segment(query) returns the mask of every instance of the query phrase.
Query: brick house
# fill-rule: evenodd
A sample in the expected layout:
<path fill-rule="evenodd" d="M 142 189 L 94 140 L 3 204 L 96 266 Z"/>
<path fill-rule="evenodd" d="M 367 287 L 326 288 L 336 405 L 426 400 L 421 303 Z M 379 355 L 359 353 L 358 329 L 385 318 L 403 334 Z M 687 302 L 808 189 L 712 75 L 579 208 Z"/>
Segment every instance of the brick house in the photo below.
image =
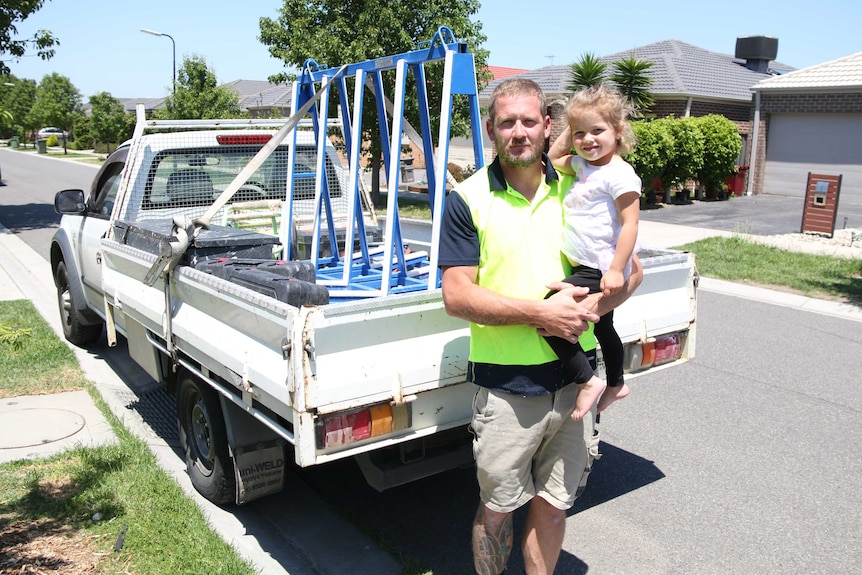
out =
<path fill-rule="evenodd" d="M 761 81 L 753 86 L 755 127 L 752 141 L 756 144 L 749 177 L 749 186 L 757 193 L 777 194 L 804 197 L 808 172 L 842 176 L 840 198 L 862 203 L 862 52 L 849 56 Z"/>
<path fill-rule="evenodd" d="M 667 40 L 600 57 L 599 60 L 610 68 L 613 62 L 633 57 L 654 63 L 647 73 L 655 81 L 649 88 L 656 102 L 647 117 L 723 115 L 735 123 L 743 140 L 743 147 L 738 164 L 749 165 L 751 155 L 750 142 L 753 129 L 754 101 L 751 88 L 758 83 L 794 69 L 776 61 L 778 39 L 763 36 L 737 37 L 735 55 L 712 52 L 677 40 Z M 565 88 L 570 80 L 571 65 L 545 66 L 519 75 L 536 81 L 546 93 L 553 125 L 551 141 L 557 137 L 565 125 L 565 103 L 570 92 Z M 480 92 L 480 101 L 485 108 L 493 88 L 500 82 L 494 80 Z M 486 142 L 486 161 L 494 153 Z"/>

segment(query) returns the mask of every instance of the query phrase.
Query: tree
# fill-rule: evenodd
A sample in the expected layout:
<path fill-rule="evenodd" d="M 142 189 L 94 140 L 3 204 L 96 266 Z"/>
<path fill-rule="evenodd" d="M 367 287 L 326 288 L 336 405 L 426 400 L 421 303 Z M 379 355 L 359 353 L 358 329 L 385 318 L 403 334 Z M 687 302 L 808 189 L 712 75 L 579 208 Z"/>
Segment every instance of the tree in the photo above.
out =
<path fill-rule="evenodd" d="M 2 103 L 2 107 L 11 114 L 11 120 L 12 132 L 22 137 L 25 142 L 29 133 L 39 128 L 38 119 L 34 117 L 32 111 L 36 97 L 37 86 L 35 80 L 29 79 L 19 79 L 10 75 L 6 81 L 14 86 L 4 86 Z"/>
<path fill-rule="evenodd" d="M 272 56 L 283 61 L 286 66 L 298 69 L 311 57 L 320 65 L 334 66 L 415 50 L 419 42 L 431 39 L 441 25 L 448 26 L 457 40 L 466 42 L 475 59 L 477 70 L 485 71 L 488 52 L 480 47 L 486 38 L 481 32 L 481 23 L 471 21 L 470 16 L 476 14 L 480 5 L 479 0 L 404 0 L 396 3 L 386 0 L 369 0 L 365 2 L 345 2 L 341 0 L 285 0 L 277 19 L 260 18 L 261 40 Z M 378 197 L 378 180 L 381 145 L 374 106 L 365 104 L 363 140 L 367 145 L 364 151 L 372 155 L 373 194 Z M 469 136 L 469 117 L 465 101 L 455 101 L 451 130 L 452 136 Z M 439 134 L 439 90 L 429 90 L 429 104 L 432 134 Z M 441 86 L 443 68 L 441 64 L 426 67 L 426 81 L 432 86 Z M 406 98 L 405 116 L 412 125 L 419 128 L 416 98 Z M 292 79 L 292 74 L 283 72 L 270 77 L 270 81 L 282 82 Z M 408 79 L 408 94 L 412 94 L 415 88 L 412 75 Z M 480 90 L 483 84 L 480 76 Z"/>
<path fill-rule="evenodd" d="M 589 52 L 582 55 L 579 61 L 571 65 L 569 84 L 566 85 L 566 89 L 574 92 L 603 82 L 607 65 L 599 61 L 599 58 L 592 53 Z"/>
<path fill-rule="evenodd" d="M 164 119 L 212 119 L 242 116 L 237 93 L 227 88 L 218 86 L 216 74 L 208 68 L 205 58 L 197 54 L 183 59 L 173 94 L 165 100 L 165 111 L 157 111 L 157 115 Z"/>
<path fill-rule="evenodd" d="M 74 113 L 81 108 L 82 96 L 67 77 L 53 73 L 43 77 L 36 90 L 36 99 L 30 114 L 43 126 L 55 126 L 64 130 L 70 130 Z M 67 152 L 67 138 L 63 138 L 64 152 Z"/>
<path fill-rule="evenodd" d="M 113 143 L 118 144 L 128 136 L 128 121 L 122 103 L 107 92 L 102 92 L 88 98 L 92 108 L 90 128 L 91 134 L 98 142 L 108 144 Z M 112 151 L 108 145 L 108 152 Z"/>
<path fill-rule="evenodd" d="M 54 54 L 54 47 L 59 45 L 59 41 L 47 30 L 39 30 L 30 38 L 21 40 L 12 38 L 17 34 L 16 23 L 24 20 L 42 7 L 44 0 L 6 0 L 0 4 L 0 55 L 10 54 L 13 61 L 17 61 L 26 54 L 28 49 L 35 48 L 37 56 L 44 60 L 50 59 Z M 9 74 L 10 70 L 6 63 L 7 59 L 0 57 L 0 75 Z"/>
<path fill-rule="evenodd" d="M 631 57 L 612 62 L 613 72 L 609 79 L 615 85 L 617 89 L 628 101 L 634 110 L 636 117 L 641 117 L 652 107 L 654 100 L 652 95 L 648 88 L 653 83 L 653 79 L 646 73 L 655 63 Z"/>

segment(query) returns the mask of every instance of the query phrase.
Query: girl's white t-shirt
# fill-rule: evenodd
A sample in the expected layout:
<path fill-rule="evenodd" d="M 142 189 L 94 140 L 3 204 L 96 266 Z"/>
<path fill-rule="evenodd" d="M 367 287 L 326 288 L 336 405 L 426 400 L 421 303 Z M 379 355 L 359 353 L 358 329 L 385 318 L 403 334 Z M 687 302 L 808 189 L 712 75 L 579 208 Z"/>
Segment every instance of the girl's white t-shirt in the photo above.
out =
<path fill-rule="evenodd" d="M 606 165 L 596 166 L 590 164 L 580 156 L 574 155 L 571 161 L 571 166 L 576 175 L 576 180 L 564 198 L 564 211 L 563 252 L 574 266 L 578 264 L 597 269 L 604 273 L 609 269 L 615 253 L 616 241 L 622 225 L 614 201 L 621 195 L 628 192 L 641 193 L 641 180 L 630 164 L 619 158 L 615 158 Z M 625 277 L 630 276 L 631 260 L 625 268 Z M 637 242 L 633 254 L 641 248 Z"/>

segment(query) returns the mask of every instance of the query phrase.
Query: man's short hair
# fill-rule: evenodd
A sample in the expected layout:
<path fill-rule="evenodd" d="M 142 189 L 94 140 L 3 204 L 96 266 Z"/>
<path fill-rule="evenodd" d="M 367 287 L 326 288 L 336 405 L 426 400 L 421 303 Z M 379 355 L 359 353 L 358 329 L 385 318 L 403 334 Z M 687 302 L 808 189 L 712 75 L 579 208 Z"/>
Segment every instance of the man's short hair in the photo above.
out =
<path fill-rule="evenodd" d="M 510 78 L 503 81 L 495 87 L 491 95 L 489 107 L 489 118 L 493 123 L 496 113 L 496 107 L 497 99 L 502 96 L 514 96 L 533 95 L 537 97 L 542 115 L 547 115 L 546 104 L 546 99 L 543 91 L 535 81 L 523 78 Z"/>

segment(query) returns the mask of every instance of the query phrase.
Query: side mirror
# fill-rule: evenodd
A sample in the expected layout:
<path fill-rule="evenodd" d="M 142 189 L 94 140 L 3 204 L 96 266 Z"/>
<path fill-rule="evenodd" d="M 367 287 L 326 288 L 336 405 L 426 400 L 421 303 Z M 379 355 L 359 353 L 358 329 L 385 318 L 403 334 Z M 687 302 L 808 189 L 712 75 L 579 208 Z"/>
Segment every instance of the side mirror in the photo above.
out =
<path fill-rule="evenodd" d="M 86 205 L 84 197 L 84 191 L 79 189 L 67 189 L 59 192 L 55 195 L 54 204 L 54 209 L 58 214 L 65 215 L 83 215 L 86 211 Z"/>

